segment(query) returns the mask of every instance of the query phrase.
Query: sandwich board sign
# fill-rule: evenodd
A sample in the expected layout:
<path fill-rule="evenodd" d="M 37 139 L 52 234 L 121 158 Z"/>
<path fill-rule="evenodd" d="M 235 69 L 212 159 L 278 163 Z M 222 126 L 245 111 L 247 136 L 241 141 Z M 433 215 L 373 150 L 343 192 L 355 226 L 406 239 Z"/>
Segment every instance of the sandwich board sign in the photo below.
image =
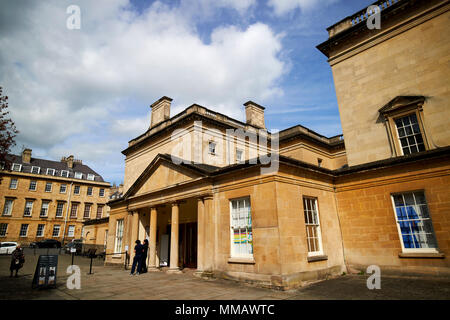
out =
<path fill-rule="evenodd" d="M 58 255 L 40 255 L 37 263 L 33 279 L 32 288 L 37 288 L 56 287 L 57 266 L 58 262 Z"/>

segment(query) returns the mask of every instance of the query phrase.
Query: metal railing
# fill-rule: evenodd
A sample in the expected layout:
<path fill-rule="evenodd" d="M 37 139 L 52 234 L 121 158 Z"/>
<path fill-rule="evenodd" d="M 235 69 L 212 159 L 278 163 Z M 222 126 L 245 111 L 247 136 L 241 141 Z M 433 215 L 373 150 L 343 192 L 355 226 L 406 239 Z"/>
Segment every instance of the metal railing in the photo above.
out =
<path fill-rule="evenodd" d="M 124 254 L 125 255 L 124 264 L 124 269 L 127 270 L 127 266 L 129 265 L 130 261 L 130 255 L 128 251 L 124 251 L 126 252 L 117 253 L 113 253 L 105 254 L 105 256 L 108 255 L 115 255 L 115 256 Z"/>
<path fill-rule="evenodd" d="M 368 19 L 371 15 L 375 13 L 375 11 L 367 11 L 367 8 L 365 8 L 350 17 L 352 26 L 356 25 Z M 372 4 L 372 6 L 378 6 L 380 10 L 380 12 L 397 3 L 403 0 L 379 0 Z"/>

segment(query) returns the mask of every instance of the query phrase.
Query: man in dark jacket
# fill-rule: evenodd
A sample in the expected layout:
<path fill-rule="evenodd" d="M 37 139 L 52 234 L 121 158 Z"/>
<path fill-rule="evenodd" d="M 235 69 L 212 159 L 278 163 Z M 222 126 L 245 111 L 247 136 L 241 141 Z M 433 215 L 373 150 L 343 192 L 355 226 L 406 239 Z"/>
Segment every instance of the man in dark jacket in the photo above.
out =
<path fill-rule="evenodd" d="M 142 263 L 143 247 L 141 244 L 140 240 L 137 240 L 135 241 L 136 245 L 134 249 L 135 255 L 134 255 L 132 267 L 130 275 L 134 275 L 136 268 L 137 266 L 137 273 L 135 274 L 139 275 L 141 272 Z"/>
<path fill-rule="evenodd" d="M 147 255 L 148 251 L 149 243 L 147 239 L 146 238 L 143 242 L 143 253 L 142 258 L 141 273 L 146 273 L 147 271 L 147 264 L 146 266 Z"/>
<path fill-rule="evenodd" d="M 10 273 L 10 277 L 13 277 L 13 272 L 15 269 L 15 277 L 18 277 L 18 270 L 23 267 L 25 260 L 24 256 L 23 251 L 20 244 L 18 244 L 15 250 L 12 252 L 11 256 Z"/>

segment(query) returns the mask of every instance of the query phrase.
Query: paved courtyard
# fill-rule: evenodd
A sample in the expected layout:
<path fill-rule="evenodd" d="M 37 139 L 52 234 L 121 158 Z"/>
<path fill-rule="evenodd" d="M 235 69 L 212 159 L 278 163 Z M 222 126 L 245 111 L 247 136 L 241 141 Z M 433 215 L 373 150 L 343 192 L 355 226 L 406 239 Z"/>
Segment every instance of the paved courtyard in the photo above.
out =
<path fill-rule="evenodd" d="M 366 286 L 367 275 L 347 275 L 324 281 L 316 282 L 295 290 L 287 291 L 279 291 L 251 286 L 221 279 L 207 280 L 200 279 L 194 276 L 191 269 L 180 274 L 167 274 L 163 272 L 157 272 L 149 273 L 138 276 L 130 276 L 128 271 L 118 267 L 105 267 L 102 260 L 95 258 L 93 266 L 93 274 L 89 275 L 89 259 L 82 257 L 75 257 L 75 264 L 81 267 L 81 289 L 67 289 L 66 282 L 68 276 L 66 272 L 67 267 L 71 262 L 71 256 L 63 254 L 59 256 L 57 284 L 57 288 L 44 290 L 34 290 L 30 288 L 39 252 L 34 255 L 32 251 L 27 251 L 25 267 L 20 270 L 18 278 L 9 278 L 9 256 L 0 256 L 0 299 L 49 299 L 54 300 L 103 299 L 126 300 L 130 299 L 169 300 L 271 300 L 286 299 L 290 300 L 321 299 L 386 299 L 390 300 L 401 299 L 441 299 L 450 300 L 450 281 L 431 279 L 387 277 L 381 277 L 381 290 L 368 290 Z"/>

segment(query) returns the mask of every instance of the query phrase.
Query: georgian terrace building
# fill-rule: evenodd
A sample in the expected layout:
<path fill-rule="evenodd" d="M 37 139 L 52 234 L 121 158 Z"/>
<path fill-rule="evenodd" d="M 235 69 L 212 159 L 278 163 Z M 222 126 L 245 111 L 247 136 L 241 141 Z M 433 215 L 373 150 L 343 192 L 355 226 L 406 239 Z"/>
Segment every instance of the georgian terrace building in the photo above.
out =
<path fill-rule="evenodd" d="M 135 239 L 150 238 L 149 265 L 154 270 L 167 266 L 169 272 L 177 272 L 184 267 L 197 268 L 197 275 L 230 278 L 282 289 L 295 287 L 306 281 L 366 268 L 376 264 L 384 272 L 449 276 L 450 218 L 450 154 L 449 107 L 450 49 L 447 28 L 449 17 L 449 1 L 376 1 L 380 5 L 383 29 L 366 28 L 363 17 L 366 11 L 361 11 L 329 28 L 329 39 L 317 47 L 328 57 L 332 66 L 345 140 L 340 136 L 327 138 L 300 125 L 273 134 L 265 128 L 264 107 L 250 101 L 245 103 L 246 121 L 241 122 L 195 104 L 170 118 L 171 98 L 163 97 L 151 105 L 151 124 L 146 132 L 131 141 L 123 153 L 125 157 L 124 197 L 108 202 L 111 207 L 107 252 L 113 254 L 107 257 L 106 264 L 124 263 L 122 252 L 132 249 Z"/>
<path fill-rule="evenodd" d="M 44 239 L 55 239 L 65 243 L 82 237 L 83 221 L 91 219 L 104 217 L 106 213 L 106 206 L 110 184 L 104 181 L 102 177 L 86 165 L 72 156 L 62 158 L 61 162 L 34 158 L 30 149 L 25 149 L 21 156 L 13 155 L 8 156 L 12 167 L 1 169 L 0 199 L 2 206 L 2 211 L 0 217 L 0 241 L 15 241 L 25 245 Z"/>
<path fill-rule="evenodd" d="M 82 237 L 84 241 L 85 249 L 97 249 L 96 253 L 101 253 L 106 251 L 108 235 L 109 229 L 108 231 L 109 223 L 110 207 L 106 205 L 106 213 L 104 210 L 101 215 L 96 216 L 95 218 L 83 221 L 83 229 Z M 123 186 L 121 183 L 118 187 L 114 184 L 108 189 L 108 201 L 112 200 L 117 199 L 123 196 Z"/>

